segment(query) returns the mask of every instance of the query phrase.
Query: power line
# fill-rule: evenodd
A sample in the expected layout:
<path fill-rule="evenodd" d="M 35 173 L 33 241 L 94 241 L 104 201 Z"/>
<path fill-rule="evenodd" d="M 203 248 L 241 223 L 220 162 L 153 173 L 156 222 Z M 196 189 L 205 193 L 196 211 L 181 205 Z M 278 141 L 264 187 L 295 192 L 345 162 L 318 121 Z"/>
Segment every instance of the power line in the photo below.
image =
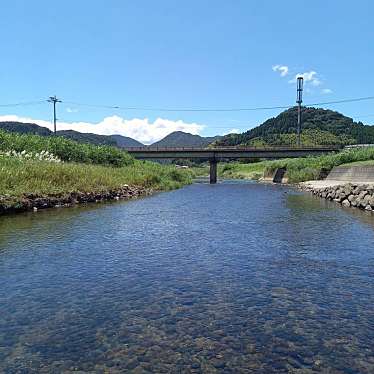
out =
<path fill-rule="evenodd" d="M 0 104 L 0 107 L 8 107 L 25 106 L 36 105 L 40 104 L 45 103 L 45 100 L 42 100 L 38 101 L 22 102 L 14 103 L 4 104 Z"/>
<path fill-rule="evenodd" d="M 113 109 L 121 109 L 121 108 L 121 107 L 113 105 L 108 105 L 94 104 L 80 103 L 68 101 L 63 101 L 64 104 L 68 104 L 72 105 L 90 107 L 100 108 Z M 123 109 L 128 109 L 126 108 L 122 108 Z"/>
<path fill-rule="evenodd" d="M 294 105 L 271 106 L 267 106 L 247 108 L 176 108 L 154 107 L 120 106 L 122 105 L 111 105 L 93 104 L 74 102 L 68 101 L 64 101 L 65 104 L 69 104 L 79 106 L 94 107 L 98 108 L 115 109 L 128 110 L 151 111 L 176 112 L 229 112 L 252 111 L 268 110 L 285 109 L 289 109 L 294 107 Z M 327 105 L 343 103 L 356 102 L 361 101 L 374 100 L 374 96 L 364 97 L 347 99 L 332 101 L 325 102 L 309 103 L 305 104 L 305 106 L 312 106 Z"/>
<path fill-rule="evenodd" d="M 279 106 L 269 107 L 247 108 L 168 108 L 144 107 L 128 106 L 108 105 L 92 104 L 72 102 L 68 101 L 64 101 L 65 104 L 69 104 L 79 106 L 95 107 L 100 108 L 114 109 L 129 110 L 152 111 L 175 112 L 227 112 L 250 111 L 261 110 L 284 109 L 288 109 L 293 106 Z"/>
<path fill-rule="evenodd" d="M 315 103 L 306 104 L 306 106 L 310 106 L 325 105 L 335 104 L 352 102 L 365 101 L 370 100 L 374 100 L 374 96 L 368 96 L 370 97 L 365 97 L 349 99 L 346 99 L 334 101 L 325 102 Z"/>
<path fill-rule="evenodd" d="M 266 110 L 289 109 L 295 107 L 293 105 L 268 106 L 233 108 L 176 108 L 154 107 L 146 107 L 130 106 L 114 105 L 98 104 L 84 103 L 69 101 L 60 101 L 63 103 L 72 105 L 106 109 L 127 110 L 149 111 L 172 112 L 226 112 L 257 111 Z M 363 101 L 374 100 L 374 96 L 370 96 L 366 97 L 354 98 L 331 101 L 311 103 L 306 103 L 305 106 L 313 106 L 328 105 L 346 103 Z M 6 107 L 27 106 L 45 103 L 44 99 L 39 101 L 22 102 L 5 104 L 0 104 L 0 107 Z"/>

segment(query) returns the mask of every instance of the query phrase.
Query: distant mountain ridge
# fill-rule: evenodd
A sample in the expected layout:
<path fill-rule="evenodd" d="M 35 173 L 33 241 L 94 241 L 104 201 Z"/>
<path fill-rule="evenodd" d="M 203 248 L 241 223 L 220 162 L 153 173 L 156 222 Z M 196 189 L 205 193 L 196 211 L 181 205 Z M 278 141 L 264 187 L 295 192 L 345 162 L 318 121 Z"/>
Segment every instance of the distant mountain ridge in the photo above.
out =
<path fill-rule="evenodd" d="M 97 145 L 103 145 L 116 146 L 120 148 L 140 146 L 144 146 L 143 144 L 131 138 L 120 135 L 100 135 L 92 133 L 83 133 L 72 130 L 61 130 L 56 132 L 58 136 L 62 136 L 78 142 L 89 143 Z M 0 129 L 12 132 L 15 132 L 23 134 L 31 134 L 43 136 L 52 136 L 53 132 L 47 128 L 31 123 L 7 121 L 8 122 L 0 122 Z"/>
<path fill-rule="evenodd" d="M 319 108 L 307 107 L 309 108 L 302 107 L 302 144 L 307 145 L 343 144 L 351 144 L 374 143 L 374 126 L 364 125 L 363 123 L 353 121 L 353 119 L 335 111 Z M 223 137 L 214 143 L 218 146 L 228 146 L 247 145 L 251 146 L 274 145 L 283 145 L 296 144 L 297 120 L 297 108 L 294 107 L 281 113 L 276 117 L 268 119 L 262 124 L 241 134 L 230 134 Z"/>
<path fill-rule="evenodd" d="M 83 133 L 72 130 L 61 130 L 56 132 L 58 136 L 62 136 L 78 142 L 90 143 L 97 145 L 105 145 L 116 146 L 120 148 L 142 147 L 146 147 L 144 144 L 132 138 L 119 135 L 101 135 L 90 133 Z M 159 141 L 147 146 L 150 147 L 205 147 L 221 137 L 202 137 L 198 135 L 194 135 L 180 131 L 176 131 L 171 133 Z M 52 136 L 53 132 L 47 128 L 31 123 L 7 121 L 8 122 L 0 122 L 0 129 L 7 131 L 20 133 L 23 134 L 31 134 L 43 136 Z"/>

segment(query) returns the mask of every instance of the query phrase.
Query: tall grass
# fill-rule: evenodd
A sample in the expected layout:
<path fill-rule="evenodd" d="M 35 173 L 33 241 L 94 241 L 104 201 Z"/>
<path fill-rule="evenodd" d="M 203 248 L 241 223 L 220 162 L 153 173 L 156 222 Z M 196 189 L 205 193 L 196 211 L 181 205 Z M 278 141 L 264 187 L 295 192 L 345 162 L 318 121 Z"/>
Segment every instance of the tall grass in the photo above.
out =
<path fill-rule="evenodd" d="M 289 182 L 294 183 L 302 182 L 302 181 L 319 179 L 322 170 L 330 171 L 333 167 L 354 162 L 372 160 L 374 160 L 374 147 L 370 147 L 366 148 L 347 150 L 334 154 L 329 154 L 316 157 L 312 157 L 293 159 L 288 159 L 273 161 L 268 163 L 265 168 L 265 173 L 272 173 L 278 168 L 286 168 Z"/>
<path fill-rule="evenodd" d="M 256 162 L 247 164 L 241 163 L 232 163 L 218 164 L 218 173 L 220 177 L 228 179 L 251 179 L 256 180 L 260 179 L 263 175 L 264 170 L 268 162 L 263 161 L 261 162 Z"/>
<path fill-rule="evenodd" d="M 33 194 L 41 196 L 54 195 L 62 195 L 74 192 L 103 192 L 119 188 L 125 184 L 152 188 L 158 190 L 167 190 L 180 187 L 192 181 L 192 174 L 187 170 L 178 170 L 173 166 L 164 166 L 149 162 L 135 161 L 131 164 L 121 168 L 97 165 L 87 165 L 75 163 L 56 163 L 34 160 L 23 160 L 7 157 L 0 157 L 0 195 L 6 199 L 20 198 L 25 194 Z"/>
<path fill-rule="evenodd" d="M 255 163 L 246 164 L 240 163 L 233 163 L 223 164 L 219 166 L 220 175 L 225 178 L 239 178 L 258 179 L 264 175 L 271 175 L 279 168 L 287 168 L 286 175 L 290 183 L 296 183 L 309 180 L 314 180 L 319 179 L 322 171 L 330 171 L 333 167 L 345 164 L 367 162 L 374 159 L 374 147 L 368 147 L 342 151 L 338 153 L 324 155 L 317 157 L 311 157 L 292 159 L 286 159 L 270 161 L 263 161 Z"/>
<path fill-rule="evenodd" d="M 47 151 L 53 154 L 63 161 L 117 166 L 117 167 L 129 165 L 133 164 L 133 158 L 125 152 L 115 147 L 107 146 L 103 145 L 99 146 L 90 144 L 82 143 L 67 139 L 63 137 L 55 136 L 46 137 L 35 135 L 12 133 L 0 130 L 0 151 L 13 151 L 20 152 L 24 151 L 29 152 L 38 153 L 42 151 Z"/>

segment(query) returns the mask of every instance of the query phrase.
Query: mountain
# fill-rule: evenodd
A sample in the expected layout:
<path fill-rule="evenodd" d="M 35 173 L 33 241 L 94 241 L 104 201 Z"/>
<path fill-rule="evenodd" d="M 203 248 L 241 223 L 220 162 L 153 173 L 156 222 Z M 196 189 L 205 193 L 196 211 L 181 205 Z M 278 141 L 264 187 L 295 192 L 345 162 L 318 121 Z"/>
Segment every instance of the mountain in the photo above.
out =
<path fill-rule="evenodd" d="M 4 122 L 0 122 L 0 129 L 11 132 L 15 132 L 25 134 L 30 134 L 44 136 L 49 136 L 53 134 L 53 132 L 47 128 L 39 126 L 33 123 L 27 123 L 19 122 L 8 121 Z"/>
<path fill-rule="evenodd" d="M 104 135 L 100 135 L 92 133 L 82 133 L 72 130 L 59 130 L 61 131 L 57 131 L 57 135 L 65 137 L 78 142 L 85 143 L 90 143 L 96 145 L 102 145 L 117 146 L 117 145 L 116 141 L 109 136 Z"/>
<path fill-rule="evenodd" d="M 340 144 L 351 144 L 374 143 L 374 126 L 363 125 L 361 122 L 356 122 L 352 119 L 338 112 L 319 108 L 308 107 L 310 108 L 302 108 L 302 144 L 307 145 Z M 259 126 L 240 134 L 229 134 L 216 141 L 214 145 L 221 146 L 252 145 L 287 145 L 296 143 L 297 119 L 297 108 L 295 107 L 281 113 L 276 117 L 267 120 Z"/>
<path fill-rule="evenodd" d="M 56 132 L 58 136 L 62 136 L 78 142 L 95 144 L 96 145 L 105 145 L 116 146 L 120 148 L 129 147 L 136 147 L 143 146 L 143 144 L 131 138 L 119 135 L 101 135 L 90 133 L 83 133 L 72 130 L 61 130 Z M 15 132 L 23 134 L 31 134 L 43 136 L 52 136 L 53 132 L 47 128 L 31 123 L 13 122 L 9 121 L 7 122 L 0 122 L 0 129 L 12 132 Z"/>
<path fill-rule="evenodd" d="M 220 138 L 219 136 L 213 137 L 202 137 L 198 135 L 192 135 L 192 134 L 180 131 L 176 131 L 171 133 L 159 141 L 152 144 L 150 147 L 205 147 L 212 143 Z"/>
<path fill-rule="evenodd" d="M 132 138 L 123 136 L 121 135 L 112 135 L 109 137 L 115 141 L 117 146 L 121 148 L 132 147 L 142 147 L 145 145 Z"/>

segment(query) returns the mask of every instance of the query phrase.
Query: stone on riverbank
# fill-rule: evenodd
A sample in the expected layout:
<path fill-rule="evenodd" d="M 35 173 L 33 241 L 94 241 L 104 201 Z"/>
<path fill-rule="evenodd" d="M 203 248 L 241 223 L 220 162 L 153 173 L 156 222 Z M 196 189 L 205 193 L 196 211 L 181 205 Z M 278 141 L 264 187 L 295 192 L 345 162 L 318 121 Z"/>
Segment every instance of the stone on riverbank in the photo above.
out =
<path fill-rule="evenodd" d="M 61 194 L 42 196 L 34 194 L 26 194 L 19 198 L 16 198 L 8 196 L 0 196 L 0 215 L 19 212 L 30 211 L 30 210 L 37 211 L 41 209 L 57 207 L 68 207 L 74 205 L 95 202 L 100 202 L 114 200 L 126 200 L 148 195 L 152 193 L 152 190 L 143 187 L 135 186 L 130 186 L 126 184 L 118 189 L 99 192 L 74 192 L 67 194 Z"/>
<path fill-rule="evenodd" d="M 299 186 L 302 190 L 311 192 L 312 194 L 341 204 L 346 207 L 355 207 L 369 211 L 374 210 L 374 184 L 363 184 L 347 183 L 343 185 L 341 184 L 336 185 L 336 184 L 320 187 L 316 184 L 301 183 Z"/>

